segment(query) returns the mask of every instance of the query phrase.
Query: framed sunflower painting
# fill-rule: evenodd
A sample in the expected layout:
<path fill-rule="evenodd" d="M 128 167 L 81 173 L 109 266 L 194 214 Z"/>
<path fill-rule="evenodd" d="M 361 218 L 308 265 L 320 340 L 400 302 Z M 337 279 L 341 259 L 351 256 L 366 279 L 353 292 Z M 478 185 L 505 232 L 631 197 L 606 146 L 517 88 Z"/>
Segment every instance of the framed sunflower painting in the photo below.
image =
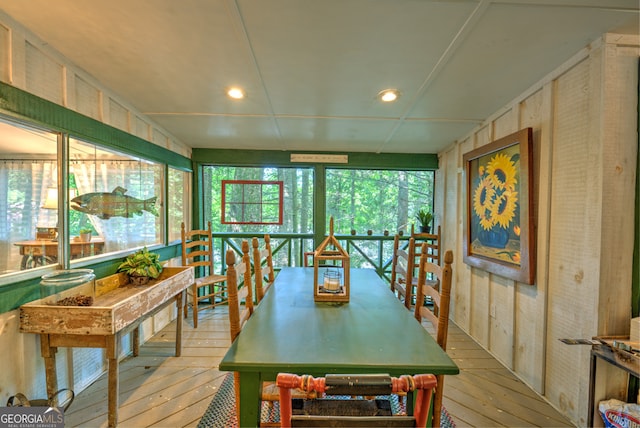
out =
<path fill-rule="evenodd" d="M 532 205 L 532 128 L 526 128 L 462 155 L 465 168 L 466 197 L 463 259 L 465 263 L 499 275 L 529 284 L 534 283 L 535 263 L 532 213 L 530 209 Z"/>

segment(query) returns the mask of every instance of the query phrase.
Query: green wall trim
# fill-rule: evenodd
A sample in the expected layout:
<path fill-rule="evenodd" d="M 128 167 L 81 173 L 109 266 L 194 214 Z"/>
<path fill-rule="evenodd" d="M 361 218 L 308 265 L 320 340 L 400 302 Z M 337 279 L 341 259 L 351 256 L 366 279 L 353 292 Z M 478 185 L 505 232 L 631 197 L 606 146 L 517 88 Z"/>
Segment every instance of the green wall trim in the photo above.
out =
<path fill-rule="evenodd" d="M 374 169 L 378 168 L 411 170 L 438 169 L 438 158 L 436 154 L 383 153 L 353 152 L 315 152 L 293 151 L 257 150 L 209 149 L 196 148 L 192 149 L 192 158 L 196 163 L 244 166 L 263 166 L 267 165 L 282 166 L 308 166 L 312 167 L 315 163 L 291 162 L 290 155 L 294 153 L 305 154 L 348 154 L 348 164 L 330 163 L 322 164 L 333 167 L 348 168 L 363 168 Z"/>
<path fill-rule="evenodd" d="M 160 162 L 182 170 L 191 171 L 192 163 L 190 159 L 141 138 L 59 105 L 0 81 L 0 109 L 9 115 L 27 123 L 34 123 L 46 128 L 67 133 L 77 138 L 102 145 L 125 153 Z"/>
<path fill-rule="evenodd" d="M 193 190 L 192 195 L 192 210 L 191 214 L 192 220 L 192 228 L 205 228 L 204 224 L 204 213 L 203 202 L 204 198 L 203 189 L 203 170 L 202 165 L 194 163 L 192 178 L 192 186 Z"/>

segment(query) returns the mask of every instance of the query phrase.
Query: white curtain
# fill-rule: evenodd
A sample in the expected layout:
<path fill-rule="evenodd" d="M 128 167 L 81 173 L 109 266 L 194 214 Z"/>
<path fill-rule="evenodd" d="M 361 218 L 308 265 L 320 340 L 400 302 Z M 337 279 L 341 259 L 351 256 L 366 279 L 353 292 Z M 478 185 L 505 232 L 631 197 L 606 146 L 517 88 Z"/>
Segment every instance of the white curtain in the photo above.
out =
<path fill-rule="evenodd" d="M 16 242 L 35 239 L 36 226 L 51 227 L 57 226 L 57 209 L 42 209 L 48 188 L 57 188 L 57 164 L 53 161 L 11 160 L 1 160 L 0 165 L 0 212 L 3 217 L 0 223 L 0 274 L 19 270 L 21 257 Z"/>
<path fill-rule="evenodd" d="M 94 192 L 95 174 L 95 170 L 93 162 L 89 163 L 85 162 L 73 162 L 70 166 L 70 173 L 74 173 L 77 188 L 77 192 L 76 196 Z M 95 216 L 87 216 L 93 227 L 100 236 L 104 236 L 102 225 Z"/>

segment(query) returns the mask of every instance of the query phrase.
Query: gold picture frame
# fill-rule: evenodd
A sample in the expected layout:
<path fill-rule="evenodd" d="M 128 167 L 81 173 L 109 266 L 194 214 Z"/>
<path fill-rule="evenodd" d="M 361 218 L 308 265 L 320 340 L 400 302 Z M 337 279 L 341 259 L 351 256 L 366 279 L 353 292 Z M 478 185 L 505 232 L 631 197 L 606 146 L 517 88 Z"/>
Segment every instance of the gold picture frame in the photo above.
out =
<path fill-rule="evenodd" d="M 525 128 L 463 155 L 465 192 L 463 261 L 467 264 L 527 284 L 533 284 L 535 277 L 535 257 L 534 232 L 532 212 L 533 199 L 532 158 L 532 128 Z"/>

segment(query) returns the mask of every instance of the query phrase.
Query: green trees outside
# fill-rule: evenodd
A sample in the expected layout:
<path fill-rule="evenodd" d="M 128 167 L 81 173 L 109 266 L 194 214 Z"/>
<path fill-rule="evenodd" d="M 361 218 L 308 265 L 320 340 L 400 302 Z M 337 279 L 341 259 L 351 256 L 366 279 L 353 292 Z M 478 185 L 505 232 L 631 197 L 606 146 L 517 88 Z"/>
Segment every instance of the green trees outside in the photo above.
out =
<path fill-rule="evenodd" d="M 434 171 L 365 170 L 360 169 L 328 169 L 326 182 L 327 220 L 333 215 L 335 234 L 349 234 L 352 229 L 358 234 L 365 234 L 370 230 L 375 234 L 380 235 L 386 230 L 392 235 L 399 231 L 409 232 L 419 209 L 425 207 L 433 210 L 433 195 Z"/>
<path fill-rule="evenodd" d="M 217 166 L 203 166 L 204 221 L 211 220 L 214 232 L 307 233 L 313 232 L 314 184 L 314 168 L 268 168 Z M 422 208 L 433 210 L 434 171 L 413 171 L 328 168 L 326 172 L 326 208 L 327 230 L 329 218 L 333 215 L 336 234 L 350 234 L 352 229 L 361 236 L 371 230 L 373 234 L 380 235 L 386 230 L 392 235 L 401 229 L 407 234 L 415 220 L 415 214 Z M 249 180 L 284 181 L 283 225 L 221 224 L 222 200 L 222 180 Z M 227 199 L 239 200 L 243 196 L 227 194 Z M 228 212 L 226 216 L 234 216 L 234 212 Z"/>
<path fill-rule="evenodd" d="M 212 222 L 212 231 L 217 232 L 296 233 L 310 233 L 313 229 L 313 168 L 264 168 L 217 166 L 205 166 L 203 170 L 204 220 Z M 222 180 L 282 181 L 284 186 L 283 203 L 283 225 L 261 224 L 222 224 L 221 220 L 222 210 Z M 244 199 L 259 200 L 260 195 L 239 195 L 240 187 L 233 187 L 233 192 L 226 194 L 227 201 L 238 201 Z M 237 219 L 242 218 L 241 213 L 233 211 L 238 207 L 227 204 L 227 219 Z M 274 194 L 263 195 L 264 201 L 269 203 L 273 202 Z M 256 217 L 254 221 L 258 222 L 260 219 Z M 269 211 L 274 207 L 270 206 Z"/>

